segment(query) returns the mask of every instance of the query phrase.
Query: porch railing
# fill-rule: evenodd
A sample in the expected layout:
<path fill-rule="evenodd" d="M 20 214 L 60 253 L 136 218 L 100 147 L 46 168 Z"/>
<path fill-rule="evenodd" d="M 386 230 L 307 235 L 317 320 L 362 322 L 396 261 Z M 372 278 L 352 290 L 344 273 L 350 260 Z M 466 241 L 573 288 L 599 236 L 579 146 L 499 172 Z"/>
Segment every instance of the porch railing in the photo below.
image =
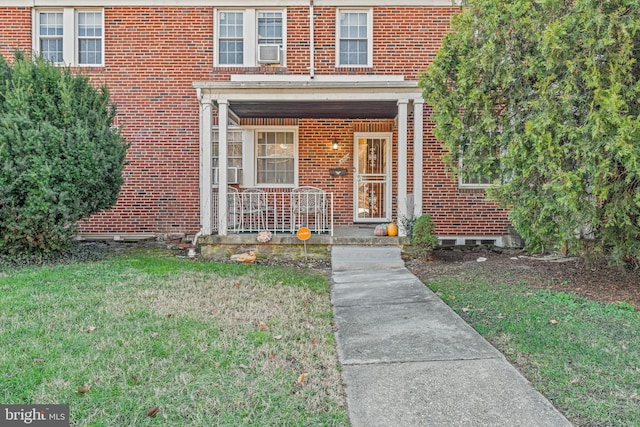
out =
<path fill-rule="evenodd" d="M 227 225 L 229 233 L 249 233 L 267 230 L 273 233 L 294 233 L 301 227 L 308 227 L 313 234 L 327 233 L 333 236 L 333 218 L 334 200 L 333 193 L 322 191 L 308 191 L 309 187 L 302 187 L 298 189 L 283 190 L 257 189 L 236 189 L 230 187 L 227 196 Z M 212 206 L 213 229 L 217 232 L 219 225 L 218 217 L 220 200 L 218 190 L 213 189 Z"/>

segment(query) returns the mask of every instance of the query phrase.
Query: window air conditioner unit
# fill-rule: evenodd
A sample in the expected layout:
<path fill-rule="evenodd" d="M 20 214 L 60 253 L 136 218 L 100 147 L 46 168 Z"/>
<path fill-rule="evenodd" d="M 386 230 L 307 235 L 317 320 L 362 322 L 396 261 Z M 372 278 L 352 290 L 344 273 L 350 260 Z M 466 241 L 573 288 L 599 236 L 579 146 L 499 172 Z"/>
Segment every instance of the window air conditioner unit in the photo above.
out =
<path fill-rule="evenodd" d="M 280 46 L 276 44 L 258 44 L 258 63 L 269 64 L 279 64 L 281 60 L 280 57 Z"/>
<path fill-rule="evenodd" d="M 227 169 L 227 183 L 230 184 L 238 184 L 238 168 L 236 167 L 230 167 L 228 168 Z M 219 181 L 218 177 L 219 175 L 217 166 L 216 168 L 213 168 L 213 183 L 214 185 L 218 185 Z"/>

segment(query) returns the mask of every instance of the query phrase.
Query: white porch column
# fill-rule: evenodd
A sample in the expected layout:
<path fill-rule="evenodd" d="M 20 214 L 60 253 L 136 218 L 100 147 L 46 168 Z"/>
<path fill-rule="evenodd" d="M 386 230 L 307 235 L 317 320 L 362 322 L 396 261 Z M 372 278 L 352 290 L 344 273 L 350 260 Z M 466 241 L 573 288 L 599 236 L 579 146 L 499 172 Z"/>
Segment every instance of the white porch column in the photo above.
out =
<path fill-rule="evenodd" d="M 223 236 L 227 235 L 228 215 L 228 206 L 227 201 L 228 187 L 228 178 L 227 174 L 228 162 L 228 140 L 227 136 L 228 130 L 228 100 L 218 100 L 218 129 L 219 135 L 218 139 L 219 143 L 218 148 L 218 193 L 219 197 L 218 210 L 218 234 Z"/>
<path fill-rule="evenodd" d="M 421 97 L 413 100 L 414 114 L 414 127 L 413 131 L 414 143 L 414 151 L 413 156 L 414 160 L 413 179 L 414 209 L 413 214 L 416 219 L 422 215 L 423 180 L 423 123 L 423 113 L 424 101 Z"/>
<path fill-rule="evenodd" d="M 406 236 L 406 231 L 402 225 L 402 219 L 407 217 L 407 155 L 408 109 L 408 99 L 401 99 L 397 101 L 398 107 L 398 162 L 397 193 L 397 209 L 399 232 L 399 236 Z"/>
<path fill-rule="evenodd" d="M 200 213 L 201 233 L 204 235 L 212 235 L 212 187 L 213 183 L 212 170 L 212 143 L 211 139 L 212 125 L 212 106 L 210 98 L 204 98 L 199 92 L 200 107 L 199 111 L 200 117 L 200 169 L 199 173 L 200 177 Z"/>

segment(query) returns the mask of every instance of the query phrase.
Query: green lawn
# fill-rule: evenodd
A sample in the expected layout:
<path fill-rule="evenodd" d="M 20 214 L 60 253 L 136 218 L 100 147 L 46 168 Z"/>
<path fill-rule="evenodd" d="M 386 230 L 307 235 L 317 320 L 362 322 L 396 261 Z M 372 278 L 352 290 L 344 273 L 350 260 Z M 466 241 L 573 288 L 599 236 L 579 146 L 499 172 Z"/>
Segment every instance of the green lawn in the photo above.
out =
<path fill-rule="evenodd" d="M 198 262 L 161 255 L 137 253 L 96 262 L 2 271 L 0 276 L 0 401 L 4 404 L 37 403 L 62 403 L 70 405 L 72 425 L 111 426 L 199 426 L 238 425 L 327 426 L 348 424 L 332 329 L 333 318 L 327 282 L 323 275 L 291 269 Z M 154 418 L 147 416 L 148 408 L 160 407 Z"/>
<path fill-rule="evenodd" d="M 523 285 L 505 285 L 490 283 L 481 278 L 460 280 L 451 278 L 440 278 L 427 285 L 433 290 L 463 318 L 491 342 L 522 370 L 526 377 L 575 425 L 594 426 L 640 426 L 640 313 L 631 306 L 624 303 L 614 305 L 595 303 L 567 293 L 533 289 Z"/>

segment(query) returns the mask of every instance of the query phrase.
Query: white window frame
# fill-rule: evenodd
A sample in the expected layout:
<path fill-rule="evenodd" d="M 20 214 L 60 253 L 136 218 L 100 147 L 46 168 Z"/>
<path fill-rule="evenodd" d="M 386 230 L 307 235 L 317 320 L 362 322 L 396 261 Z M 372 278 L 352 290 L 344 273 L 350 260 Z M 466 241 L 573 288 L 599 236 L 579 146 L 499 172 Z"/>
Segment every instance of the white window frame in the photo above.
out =
<path fill-rule="evenodd" d="M 33 24 L 32 33 L 32 48 L 36 55 L 40 55 L 40 39 L 49 37 L 40 35 L 40 13 L 62 13 L 63 17 L 63 33 L 62 37 L 63 45 L 63 62 L 54 62 L 55 65 L 86 67 L 103 67 L 105 62 L 105 43 L 104 36 L 105 32 L 104 15 L 104 8 L 36 8 L 32 9 L 32 20 Z M 101 13 L 101 22 L 102 34 L 98 37 L 93 36 L 89 39 L 100 39 L 102 51 L 100 63 L 90 64 L 80 64 L 79 59 L 78 16 L 78 14 L 83 12 L 96 13 Z"/>
<path fill-rule="evenodd" d="M 228 155 L 228 168 L 238 168 L 238 176 L 239 178 L 237 184 L 242 185 L 244 184 L 246 177 L 245 178 L 246 163 L 245 159 L 246 155 L 246 139 L 245 132 L 241 128 L 233 126 L 228 128 L 228 138 L 227 140 L 228 144 L 231 142 L 236 143 L 237 141 L 229 137 L 229 135 L 240 133 L 241 153 L 237 155 L 230 153 Z M 216 174 L 216 170 L 220 171 L 216 163 L 219 163 L 219 157 L 215 152 L 213 145 L 219 143 L 219 129 L 217 126 L 212 128 L 211 142 L 212 146 L 212 161 L 213 187 L 216 188 L 218 187 Z M 232 165 L 229 164 L 231 159 L 235 160 Z M 237 183 L 229 183 L 233 185 Z"/>
<path fill-rule="evenodd" d="M 336 22 L 335 26 L 336 30 L 335 39 L 335 47 L 336 55 L 335 59 L 336 67 L 341 68 L 371 68 L 373 64 L 373 14 L 372 9 L 368 8 L 367 9 L 349 8 L 338 8 L 336 11 Z M 342 64 L 340 60 L 340 43 L 342 39 L 341 35 L 340 16 L 345 13 L 365 13 L 367 16 L 367 64 Z"/>
<path fill-rule="evenodd" d="M 259 188 L 294 188 L 298 186 L 299 168 L 299 156 L 298 149 L 299 145 L 298 140 L 298 128 L 294 126 L 283 127 L 278 126 L 276 127 L 257 127 L 253 129 L 252 158 L 252 182 L 254 187 Z M 293 156 L 294 163 L 293 170 L 293 176 L 294 178 L 292 183 L 258 183 L 258 132 L 285 132 L 293 134 L 293 145 L 294 143 Z"/>
<path fill-rule="evenodd" d="M 63 56 L 61 61 L 50 61 L 54 64 L 59 65 L 64 65 L 64 39 L 65 29 L 64 14 L 62 10 L 41 10 L 36 13 L 37 19 L 37 35 L 34 39 L 34 46 L 38 46 L 33 50 L 38 52 L 39 56 L 41 53 L 41 42 L 44 40 L 57 40 L 61 41 L 62 45 L 62 54 Z M 41 18 L 41 14 L 58 14 L 62 16 L 62 35 L 42 35 L 40 32 Z M 50 60 L 49 57 L 45 59 Z"/>
<path fill-rule="evenodd" d="M 94 66 L 103 66 L 104 62 L 105 49 L 104 48 L 104 33 L 105 29 L 104 22 L 104 10 L 88 9 L 76 9 L 74 17 L 75 19 L 75 31 L 76 36 L 74 41 L 74 45 L 76 48 L 75 54 L 76 64 L 79 66 L 85 66 L 89 67 Z M 91 13 L 93 14 L 100 13 L 100 24 L 101 32 L 100 36 L 80 36 L 80 32 L 79 30 L 80 24 L 79 15 L 83 13 Z M 80 40 L 99 40 L 101 48 L 100 55 L 100 62 L 96 63 L 80 63 Z"/>
<path fill-rule="evenodd" d="M 483 180 L 487 178 L 491 181 L 487 183 L 483 182 L 467 182 L 465 181 L 461 172 L 464 166 L 463 163 L 464 151 L 462 147 L 460 150 L 460 155 L 458 161 L 458 166 L 459 170 L 458 177 L 458 187 L 461 189 L 485 189 L 491 187 L 493 184 L 492 180 L 488 177 L 482 177 Z M 496 171 L 496 174 L 500 172 Z"/>
<path fill-rule="evenodd" d="M 217 67 L 253 67 L 265 65 L 258 63 L 258 15 L 262 12 L 281 13 L 282 17 L 282 45 L 280 59 L 280 66 L 286 66 L 287 21 L 287 12 L 286 8 L 246 8 L 242 9 L 236 8 L 218 8 L 214 10 L 214 65 Z M 219 30 L 220 14 L 229 12 L 239 12 L 243 14 L 243 64 L 228 64 L 220 63 L 220 34 Z"/>

